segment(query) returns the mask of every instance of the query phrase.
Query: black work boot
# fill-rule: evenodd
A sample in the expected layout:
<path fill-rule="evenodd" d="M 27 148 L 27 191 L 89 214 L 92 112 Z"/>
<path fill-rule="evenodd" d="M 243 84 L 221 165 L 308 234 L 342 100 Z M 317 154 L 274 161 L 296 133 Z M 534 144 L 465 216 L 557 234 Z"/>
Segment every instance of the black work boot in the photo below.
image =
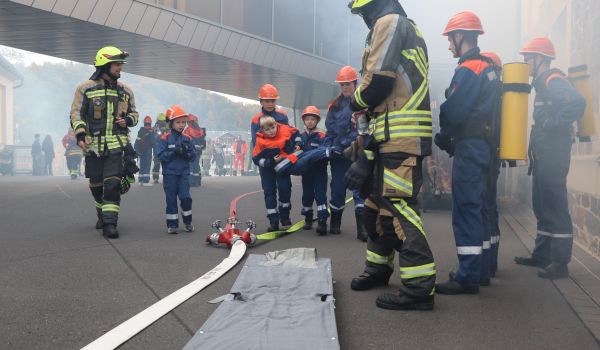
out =
<path fill-rule="evenodd" d="M 473 285 L 464 284 L 459 282 L 454 279 L 454 273 L 450 273 L 448 281 L 443 283 L 436 283 L 435 288 L 436 293 L 441 294 L 451 295 L 462 294 L 479 294 L 479 284 Z"/>
<path fill-rule="evenodd" d="M 355 213 L 356 225 L 357 234 L 356 238 L 361 241 L 366 242 L 367 242 L 367 237 L 368 237 L 364 223 L 364 216 L 360 213 Z"/>
<path fill-rule="evenodd" d="M 271 223 L 268 228 L 267 231 L 270 232 L 279 231 L 279 224 L 277 223 Z"/>
<path fill-rule="evenodd" d="M 306 216 L 303 228 L 305 230 L 310 230 L 312 229 L 313 221 L 313 217 L 311 216 Z"/>
<path fill-rule="evenodd" d="M 279 221 L 281 221 L 281 225 L 284 226 L 291 226 L 292 224 L 291 220 L 289 219 L 291 218 L 283 218 Z"/>
<path fill-rule="evenodd" d="M 351 289 L 358 291 L 362 291 L 371 289 L 378 286 L 384 286 L 388 284 L 389 279 L 390 275 L 385 276 L 383 273 L 372 274 L 366 273 L 368 272 L 363 272 L 360 276 L 353 278 L 351 282 Z"/>
<path fill-rule="evenodd" d="M 323 236 L 327 234 L 327 221 L 325 220 L 321 220 L 323 221 L 318 221 L 318 224 L 316 229 L 316 233 L 321 236 Z"/>
<path fill-rule="evenodd" d="M 379 296 L 376 300 L 376 305 L 381 308 L 391 310 L 433 310 L 434 304 L 434 296 L 430 295 L 418 298 L 409 296 L 404 294 L 400 292 L 401 293 L 385 293 Z"/>
<path fill-rule="evenodd" d="M 530 257 L 515 257 L 514 260 L 516 264 L 527 266 L 535 267 L 544 268 L 549 265 L 549 262 L 532 256 Z"/>
<path fill-rule="evenodd" d="M 538 273 L 538 277 L 548 279 L 555 279 L 568 278 L 569 274 L 567 264 L 552 263 L 543 269 L 545 270 Z"/>
<path fill-rule="evenodd" d="M 115 239 L 119 237 L 119 233 L 116 227 L 116 225 L 111 224 L 107 224 L 103 226 L 103 235 L 108 238 L 113 239 Z"/>
<path fill-rule="evenodd" d="M 341 231 L 340 226 L 341 228 L 342 211 L 332 211 L 331 215 L 330 224 L 330 228 L 329 233 L 332 234 L 341 234 Z"/>
<path fill-rule="evenodd" d="M 95 227 L 98 230 L 103 229 L 102 213 L 102 209 L 100 208 L 96 208 L 97 214 L 97 219 L 98 217 Z"/>

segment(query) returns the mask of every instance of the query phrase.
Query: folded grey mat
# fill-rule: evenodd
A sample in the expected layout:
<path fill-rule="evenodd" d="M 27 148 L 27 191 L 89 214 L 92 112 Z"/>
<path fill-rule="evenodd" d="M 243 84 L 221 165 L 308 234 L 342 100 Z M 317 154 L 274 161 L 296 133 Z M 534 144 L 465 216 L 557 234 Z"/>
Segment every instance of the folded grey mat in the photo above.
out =
<path fill-rule="evenodd" d="M 314 248 L 297 248 L 260 255 L 254 254 L 249 256 L 230 292 L 235 298 L 226 298 L 187 344 L 183 350 L 202 349 L 210 350 L 229 349 L 286 349 L 335 350 L 339 349 L 335 317 L 331 268 L 331 260 L 326 258 L 317 259 Z"/>

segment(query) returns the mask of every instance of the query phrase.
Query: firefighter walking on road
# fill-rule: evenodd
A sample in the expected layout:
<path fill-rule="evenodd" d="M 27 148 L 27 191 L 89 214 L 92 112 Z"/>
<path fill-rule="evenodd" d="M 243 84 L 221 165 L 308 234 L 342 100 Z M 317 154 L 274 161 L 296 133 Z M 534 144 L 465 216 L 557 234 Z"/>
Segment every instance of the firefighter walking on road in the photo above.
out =
<path fill-rule="evenodd" d="M 161 136 L 167 132 L 168 132 L 169 128 L 167 124 L 166 117 L 164 113 L 158 113 L 157 120 L 153 128 L 155 136 L 155 146 L 157 143 Z M 161 163 L 156 154 L 156 149 L 154 149 L 153 165 L 152 170 L 152 176 L 154 184 L 158 184 L 159 182 Z"/>
<path fill-rule="evenodd" d="M 399 254 L 400 276 L 402 283 L 399 293 L 384 293 L 377 298 L 376 305 L 381 308 L 400 310 L 432 310 L 434 306 L 434 287 L 436 275 L 436 267 L 419 212 L 417 196 L 422 184 L 422 158 L 431 154 L 432 132 L 432 122 L 429 97 L 428 64 L 427 48 L 422 34 L 414 22 L 408 18 L 401 5 L 395 0 L 354 0 L 349 5 L 353 13 L 360 14 L 370 30 L 366 48 L 363 54 L 362 79 L 351 100 L 351 107 L 356 113 L 360 133 L 365 111 L 370 115 L 370 135 L 360 135 L 356 147 L 356 159 L 347 172 L 345 178 L 350 189 L 362 189 L 361 194 L 368 194 L 365 204 L 365 225 L 368 235 L 365 271 L 352 280 L 351 288 L 355 290 L 366 290 L 381 285 L 386 285 L 393 271 L 395 251 Z"/>
<path fill-rule="evenodd" d="M 185 135 L 191 138 L 193 146 L 195 150 L 195 157 L 190 162 L 190 180 L 189 178 L 190 187 L 201 187 L 201 168 L 200 163 L 203 150 L 206 148 L 206 132 L 205 128 L 201 128 L 198 123 L 198 117 L 190 113 L 187 120 L 187 126 L 184 132 Z"/>
<path fill-rule="evenodd" d="M 149 115 L 144 118 L 144 126 L 139 129 L 136 140 L 134 144 L 134 148 L 139 158 L 139 166 L 140 170 L 138 179 L 141 186 L 153 186 L 150 182 L 150 172 L 152 161 L 152 154 L 154 145 L 156 140 L 152 126 L 152 119 Z"/>
<path fill-rule="evenodd" d="M 239 135 L 237 139 L 233 144 L 232 148 L 234 155 L 234 176 L 237 176 L 238 172 L 242 175 L 244 175 L 245 164 L 245 160 L 248 152 L 249 147 L 247 143 Z"/>
<path fill-rule="evenodd" d="M 62 144 L 65 149 L 65 154 L 67 165 L 71 179 L 73 180 L 77 179 L 77 178 L 80 173 L 80 168 L 82 157 L 82 152 L 81 148 L 77 144 L 77 140 L 71 128 L 69 128 L 67 134 L 64 135 L 62 139 Z"/>
<path fill-rule="evenodd" d="M 521 51 L 525 61 L 530 67 L 530 73 L 533 78 L 533 86 L 536 93 L 533 116 L 534 124 L 531 131 L 529 152 L 530 164 L 530 172 L 533 176 L 532 200 L 534 213 L 537 219 L 537 234 L 532 257 L 515 257 L 516 264 L 542 268 L 545 270 L 538 273 L 538 277 L 552 279 L 569 277 L 567 265 L 571 259 L 573 239 L 573 228 L 568 206 L 566 181 L 570 165 L 571 148 L 573 141 L 573 123 L 582 117 L 585 110 L 585 100 L 575 89 L 560 70 L 551 68 L 551 61 L 557 57 L 552 42 L 546 38 L 535 38 L 528 42 Z"/>
<path fill-rule="evenodd" d="M 98 220 L 96 224 L 97 229 L 102 228 L 104 236 L 112 239 L 120 237 L 117 228 L 120 206 L 121 184 L 123 173 L 124 151 L 129 142 L 128 138 L 129 128 L 135 126 L 138 121 L 138 114 L 136 110 L 133 92 L 128 86 L 118 80 L 128 54 L 115 47 L 110 46 L 100 49 L 97 53 L 95 63 L 96 70 L 89 80 L 81 84 L 77 88 L 71 108 L 70 119 L 78 144 L 86 154 L 85 174 L 89 181 L 90 189 L 94 198 L 97 211 Z"/>

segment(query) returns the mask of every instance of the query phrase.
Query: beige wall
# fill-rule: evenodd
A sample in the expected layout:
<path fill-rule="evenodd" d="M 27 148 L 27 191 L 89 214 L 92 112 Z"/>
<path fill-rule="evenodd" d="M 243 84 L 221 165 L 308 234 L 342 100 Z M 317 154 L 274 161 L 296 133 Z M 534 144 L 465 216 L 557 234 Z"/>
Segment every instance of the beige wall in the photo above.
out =
<path fill-rule="evenodd" d="M 538 36 L 547 36 L 555 43 L 558 59 L 554 62 L 555 66 L 565 71 L 570 67 L 583 64 L 588 64 L 594 95 L 592 104 L 595 115 L 597 128 L 600 132 L 600 58 L 600 0 L 528 0 L 522 2 L 522 42 Z M 573 146 L 572 159 L 567 185 L 569 190 L 570 206 L 577 242 L 600 258 L 600 162 L 600 135 L 594 135 L 593 142 L 583 143 L 576 142 Z M 515 183 L 523 183 L 523 177 L 515 173 L 512 177 Z"/>
<path fill-rule="evenodd" d="M 9 144 L 14 144 L 14 139 L 13 96 L 13 89 L 14 85 L 11 79 L 4 76 L 0 75 L 0 94 L 5 95 L 0 97 L 0 147 Z"/>

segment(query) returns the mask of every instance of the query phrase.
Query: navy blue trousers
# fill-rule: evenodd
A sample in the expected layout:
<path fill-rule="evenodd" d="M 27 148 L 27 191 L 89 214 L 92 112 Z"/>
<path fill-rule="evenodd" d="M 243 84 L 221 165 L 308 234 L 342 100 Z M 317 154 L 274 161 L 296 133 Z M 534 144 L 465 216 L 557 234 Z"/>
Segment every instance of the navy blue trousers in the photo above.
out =
<path fill-rule="evenodd" d="M 500 234 L 497 204 L 497 183 L 500 170 L 500 161 L 497 157 L 493 157 L 490 163 L 490 166 L 486 175 L 486 185 L 484 199 L 484 225 L 485 229 L 490 235 L 490 242 L 489 261 L 484 261 L 484 264 L 489 265 L 489 269 L 490 273 L 494 273 L 497 271 Z M 482 270 L 482 279 L 486 278 L 485 274 L 486 270 Z M 484 241 L 484 249 L 489 245 Z M 483 257 L 485 257 L 485 251 Z"/>
<path fill-rule="evenodd" d="M 152 162 L 152 151 L 148 151 L 148 152 L 141 154 L 139 154 L 139 163 L 140 161 L 139 167 L 140 169 L 138 179 L 140 183 L 148 183 L 150 180 L 150 173 Z"/>
<path fill-rule="evenodd" d="M 198 187 L 201 186 L 201 168 L 200 164 L 201 156 L 200 154 L 196 154 L 196 156 L 190 163 L 190 186 L 194 187 Z"/>
<path fill-rule="evenodd" d="M 488 172 L 491 157 L 489 145 L 482 139 L 467 139 L 458 142 L 455 147 L 454 159 L 452 173 L 452 196 L 453 200 L 452 223 L 458 254 L 459 266 L 455 274 L 455 280 L 461 283 L 471 285 L 479 285 L 481 280 L 489 279 L 490 232 L 484 228 L 484 204 L 486 193 L 486 176 Z M 485 248 L 483 242 L 487 242 Z"/>
<path fill-rule="evenodd" d="M 347 190 L 344 181 L 344 177 L 352 163 L 349 159 L 343 158 L 335 158 L 330 160 L 331 176 L 331 180 L 330 184 L 331 190 L 330 208 L 332 213 L 342 213 L 345 207 L 346 192 Z M 361 214 L 364 210 L 364 199 L 360 198 L 358 190 L 352 192 L 354 200 L 354 206 L 356 214 Z"/>
<path fill-rule="evenodd" d="M 317 221 L 325 221 L 329 216 L 327 208 L 327 182 L 328 178 L 327 171 L 327 161 L 321 161 L 313 165 L 309 171 L 302 175 L 302 187 L 303 191 L 302 196 L 302 203 L 303 207 L 300 213 L 306 217 L 313 218 L 313 210 L 312 206 L 314 201 L 316 201 L 317 209 Z"/>
<path fill-rule="evenodd" d="M 267 210 L 267 217 L 271 224 L 278 224 L 280 219 L 290 219 L 291 204 L 290 200 L 291 196 L 291 187 L 292 187 L 290 175 L 278 175 L 273 168 L 267 168 L 259 167 L 262 189 L 263 187 L 265 205 Z M 277 205 L 277 192 L 279 192 L 279 208 Z"/>
<path fill-rule="evenodd" d="M 573 234 L 572 222 L 568 208 L 567 191 L 566 181 L 570 165 L 570 146 L 556 147 L 541 147 L 534 144 L 531 148 L 534 150 L 535 160 L 533 164 L 533 180 L 532 199 L 534 213 L 537 219 L 537 233 L 533 257 L 549 263 L 568 264 L 572 256 Z"/>
<path fill-rule="evenodd" d="M 172 228 L 178 228 L 179 224 L 177 199 L 179 198 L 182 214 L 182 218 L 185 225 L 192 224 L 192 199 L 190 192 L 189 175 L 167 175 L 163 174 L 163 187 L 166 197 L 166 219 L 167 227 Z"/>

